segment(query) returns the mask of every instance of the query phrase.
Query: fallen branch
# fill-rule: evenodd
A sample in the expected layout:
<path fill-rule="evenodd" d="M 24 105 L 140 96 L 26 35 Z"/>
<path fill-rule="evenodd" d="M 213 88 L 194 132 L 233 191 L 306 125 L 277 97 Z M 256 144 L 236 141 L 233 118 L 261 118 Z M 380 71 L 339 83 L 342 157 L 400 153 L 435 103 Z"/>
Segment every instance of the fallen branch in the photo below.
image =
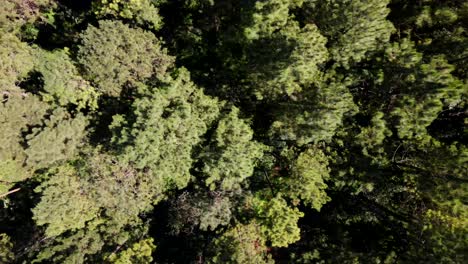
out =
<path fill-rule="evenodd" d="M 20 190 L 21 190 L 21 188 L 18 188 L 14 189 L 6 193 L 2 194 L 0 194 L 0 199 L 2 199 L 10 194 L 14 193 Z"/>

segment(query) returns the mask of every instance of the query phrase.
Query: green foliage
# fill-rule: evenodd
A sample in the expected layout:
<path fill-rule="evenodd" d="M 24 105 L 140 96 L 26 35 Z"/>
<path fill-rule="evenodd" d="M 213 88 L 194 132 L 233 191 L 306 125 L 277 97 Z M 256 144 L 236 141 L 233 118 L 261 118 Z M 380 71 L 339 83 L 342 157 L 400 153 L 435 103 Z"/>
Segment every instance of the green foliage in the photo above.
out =
<path fill-rule="evenodd" d="M 10 33 L 0 33 L 0 92 L 7 92 L 15 89 L 17 83 L 22 78 L 26 77 L 27 73 L 33 68 L 34 62 L 33 52 L 32 48 L 25 43 L 20 41 L 16 36 Z"/>
<path fill-rule="evenodd" d="M 291 162 L 290 169 L 290 175 L 287 177 L 282 177 L 275 179 L 277 185 L 283 194 L 293 200 L 296 205 L 301 201 L 319 211 L 323 205 L 330 200 L 330 199 L 325 192 L 326 186 L 325 181 L 329 179 L 329 175 L 328 162 L 327 158 L 321 150 L 316 147 L 312 147 L 299 154 L 295 161 Z M 291 149 L 283 155 L 294 155 L 295 149 Z"/>
<path fill-rule="evenodd" d="M 254 24 L 246 28 L 246 37 L 251 42 L 249 63 L 248 67 L 252 70 L 248 73 L 248 79 L 251 84 L 255 86 L 254 93 L 258 99 L 270 99 L 278 96 L 285 95 L 291 96 L 304 90 L 307 90 L 320 73 L 318 66 L 328 60 L 328 53 L 325 46 L 326 42 L 326 38 L 321 35 L 317 27 L 313 24 L 308 24 L 301 28 L 297 22 L 288 19 L 288 9 L 284 6 L 277 9 L 271 7 L 261 11 L 269 13 L 263 15 L 253 14 L 254 20 Z M 271 25 L 258 18 L 259 15 L 263 19 L 272 19 Z M 256 2 L 260 6 L 264 4 L 269 5 L 273 3 L 269 2 Z M 276 17 L 280 16 L 277 12 L 282 14 L 282 22 L 277 21 Z M 269 18 L 263 18 L 264 15 Z M 269 28 L 262 28 L 265 26 Z"/>
<path fill-rule="evenodd" d="M 297 96 L 297 100 L 279 104 L 279 109 L 278 114 L 270 129 L 270 135 L 281 140 L 292 141 L 299 145 L 304 145 L 308 143 L 316 143 L 320 141 L 329 141 L 346 116 L 350 116 L 357 111 L 352 96 L 346 86 L 353 82 L 347 78 L 343 79 L 338 76 L 334 76 L 330 74 L 324 76 L 320 82 L 308 92 Z"/>
<path fill-rule="evenodd" d="M 157 204 L 163 197 L 163 184 L 148 173 L 139 171 L 133 167 L 125 164 L 116 163 L 115 157 L 106 154 L 96 153 L 95 155 L 76 165 L 79 168 L 81 177 L 87 177 L 90 184 L 94 184 L 96 187 L 90 188 L 92 199 L 98 203 L 105 210 L 105 214 L 116 222 L 116 225 L 121 226 L 137 222 L 139 214 L 151 210 L 153 204 Z"/>
<path fill-rule="evenodd" d="M 35 191 L 42 192 L 42 200 L 33 210 L 35 222 L 39 225 L 47 225 L 45 235 L 52 238 L 37 256 L 37 261 L 49 259 L 62 263 L 83 263 L 91 258 L 103 259 L 108 256 L 107 252 L 100 250 L 106 245 L 120 245 L 130 243 L 147 231 L 138 216 L 152 209 L 152 204 L 162 200 L 161 183 L 154 180 L 147 174 L 140 172 L 129 166 L 116 163 L 112 156 L 92 151 L 88 157 L 59 167 L 54 171 L 49 171 L 50 177 Z M 51 208 L 60 208 L 51 213 L 50 214 Z"/>
<path fill-rule="evenodd" d="M 85 128 L 87 124 L 87 119 L 81 114 L 73 117 L 63 109 L 59 108 L 51 111 L 46 103 L 40 100 L 37 96 L 26 93 L 16 94 L 8 92 L 7 97 L 0 106 L 0 123 L 2 128 L 0 131 L 1 138 L 0 157 L 0 190 L 6 190 L 13 184 L 29 178 L 34 170 L 52 165 L 53 163 L 66 160 L 72 157 L 77 153 L 77 149 L 81 146 L 86 136 Z M 15 93 L 20 93 L 20 90 Z"/>
<path fill-rule="evenodd" d="M 142 96 L 135 101 L 132 106 L 134 115 L 125 116 L 114 116 L 114 121 L 112 127 L 115 132 L 113 140 L 120 150 L 124 161 L 135 165 L 136 168 L 150 170 L 154 176 L 166 182 L 166 187 L 184 188 L 191 178 L 190 171 L 193 162 L 192 151 L 202 141 L 202 137 L 219 114 L 220 105 L 218 101 L 206 95 L 191 82 L 189 74 L 185 69 L 181 69 L 176 72 L 174 78 L 169 77 L 156 88 L 141 86 Z"/>
<path fill-rule="evenodd" d="M 210 145 L 202 152 L 201 157 L 204 165 L 202 172 L 207 175 L 205 182 L 208 187 L 212 190 L 218 188 L 222 190 L 231 190 L 240 188 L 240 184 L 247 178 L 251 176 L 257 161 L 262 157 L 265 146 L 252 140 L 253 132 L 248 124 L 238 117 L 240 111 L 234 107 L 225 117 L 221 118 L 215 131 Z"/>
<path fill-rule="evenodd" d="M 271 260 L 271 256 L 266 251 L 265 239 L 263 237 L 260 231 L 260 226 L 254 222 L 247 225 L 238 225 L 228 230 L 212 242 L 209 248 L 211 255 L 207 263 L 246 263 L 250 264 L 275 263 Z"/>
<path fill-rule="evenodd" d="M 109 263 L 122 264 L 137 264 L 152 263 L 153 258 L 152 257 L 152 251 L 154 251 L 156 247 L 153 245 L 153 241 L 152 237 L 147 239 L 144 239 L 132 245 L 128 248 L 117 254 L 112 254 L 109 258 Z"/>
<path fill-rule="evenodd" d="M 87 223 L 86 228 L 73 233 L 67 236 L 60 236 L 55 238 L 45 245 L 48 245 L 38 253 L 33 263 L 39 263 L 47 260 L 56 263 L 65 263 L 69 264 L 76 263 L 84 263 L 89 258 L 88 256 L 99 252 L 105 244 L 102 236 L 99 231 L 99 222 L 95 221 L 91 221 Z"/>
<path fill-rule="evenodd" d="M 397 126 L 399 137 L 404 139 L 409 138 L 414 138 L 421 141 L 427 133 L 426 129 L 437 117 L 442 110 L 444 105 L 456 105 L 459 101 L 460 93 L 468 86 L 450 74 L 454 69 L 442 56 L 438 56 L 432 58 L 428 64 L 420 64 L 417 72 L 413 75 L 408 76 L 408 80 L 412 85 L 412 89 L 407 91 L 408 95 L 403 95 L 391 115 L 397 117 L 399 123 Z"/>
<path fill-rule="evenodd" d="M 98 18 L 109 17 L 109 16 L 129 20 L 133 22 L 138 25 L 143 26 L 147 25 L 150 28 L 157 30 L 162 26 L 162 18 L 159 14 L 158 8 L 154 6 L 155 1 L 147 0 L 132 0 L 128 1 L 114 0 L 97 0 L 93 2 L 93 9 Z"/>
<path fill-rule="evenodd" d="M 82 65 L 85 72 L 85 76 L 96 84 L 99 89 L 105 94 L 113 96 L 119 96 L 124 84 L 128 83 L 133 84 L 151 77 L 162 77 L 173 62 L 173 58 L 167 55 L 166 50 L 162 48 L 159 40 L 151 33 L 138 28 L 132 28 L 118 21 L 103 20 L 99 22 L 99 27 L 89 26 L 85 32 L 81 35 L 82 43 L 78 52 L 78 60 Z"/>
<path fill-rule="evenodd" d="M 171 203 L 170 212 L 170 220 L 171 230 L 174 234 L 178 234 L 182 232 L 191 233 L 197 226 L 202 230 L 209 230 L 214 231 L 217 227 L 227 225 L 232 217 L 232 211 L 233 205 L 226 193 L 218 191 L 211 191 L 209 192 L 198 192 L 194 193 L 185 192 L 178 196 L 176 200 Z"/>
<path fill-rule="evenodd" d="M 34 2 L 18 0 L 4 0 L 0 8 L 0 31 L 17 33 L 24 25 L 33 23 L 37 20 L 41 20 L 45 11 L 53 8 L 56 6 L 56 2 L 53 0 L 35 0 Z"/>
<path fill-rule="evenodd" d="M 264 47 L 255 47 L 265 49 L 266 54 L 259 53 L 251 57 L 255 68 L 261 66 L 259 70 L 255 69 L 249 76 L 252 83 L 256 85 L 255 94 L 260 99 L 273 97 L 285 94 L 291 96 L 301 92 L 303 90 L 308 90 L 310 86 L 319 76 L 319 65 L 327 60 L 328 53 L 325 47 L 326 39 L 319 32 L 315 25 L 309 24 L 300 29 L 296 23 L 292 23 L 282 29 L 283 34 L 277 35 L 273 35 L 273 42 L 271 38 L 262 39 L 258 41 Z M 270 54 L 272 51 L 278 53 L 275 55 Z"/>
<path fill-rule="evenodd" d="M 47 110 L 47 105 L 40 101 L 37 97 L 30 94 L 23 93 L 23 95 L 19 94 L 8 93 L 8 96 L 0 106 L 0 191 L 4 192 L 16 183 L 24 180 L 31 176 L 31 164 L 27 164 L 27 155 L 25 145 L 26 139 L 25 134 L 28 134 L 30 127 L 39 126 Z"/>
<path fill-rule="evenodd" d="M 89 189 L 88 183 L 78 177 L 74 168 L 70 166 L 64 166 L 57 169 L 48 180 L 41 184 L 35 191 L 42 193 L 41 202 L 33 209 L 34 219 L 37 225 L 47 225 L 45 234 L 49 237 L 53 237 L 61 234 L 66 231 L 80 229 L 84 227 L 87 222 L 98 216 L 98 212 L 99 208 L 95 201 L 91 200 L 88 193 Z"/>
<path fill-rule="evenodd" d="M 255 197 L 253 200 L 253 205 L 260 227 L 261 232 L 265 237 L 275 247 L 286 247 L 290 244 L 300 240 L 300 230 L 297 224 L 299 219 L 305 215 L 296 208 L 291 208 L 280 194 L 275 197 L 261 198 Z"/>
<path fill-rule="evenodd" d="M 385 151 L 381 147 L 386 137 L 390 137 L 393 133 L 387 127 L 384 118 L 384 114 L 381 112 L 376 112 L 372 118 L 369 127 L 362 127 L 360 133 L 356 137 L 356 142 L 362 146 L 362 153 L 367 156 L 371 157 L 377 155 L 381 154 Z"/>
<path fill-rule="evenodd" d="M 306 21 L 314 21 L 322 33 L 327 37 L 328 41 L 329 49 L 332 59 L 342 66 L 348 67 L 354 62 L 358 62 L 365 58 L 366 53 L 377 50 L 380 44 L 389 40 L 391 34 L 395 30 L 391 22 L 385 19 L 391 10 L 387 7 L 390 1 L 372 0 L 328 0 L 324 1 L 310 0 L 305 2 L 306 8 Z"/>
<path fill-rule="evenodd" d="M 24 95 L 12 95 L 6 99 L 7 100 L 0 105 L 0 122 L 2 129 L 0 130 L 1 134 L 0 141 L 0 154 L 1 160 L 16 160 L 22 165 L 25 161 L 24 148 L 22 144 L 26 139 L 24 135 L 28 130 L 29 127 L 34 127 L 40 125 L 47 109 L 47 105 L 42 102 L 39 98 L 33 95 L 24 93 Z"/>
<path fill-rule="evenodd" d="M 0 201 L 0 263 L 19 263 L 287 263 L 463 263 L 468 257 L 467 144 L 468 4 L 463 1 L 347 0 L 264 0 L 247 1 L 179 0 L 98 0 L 92 1 L 2 0 L 0 6 Z"/>
<path fill-rule="evenodd" d="M 53 52 L 37 51 L 36 67 L 35 70 L 42 74 L 42 79 L 44 83 L 43 90 L 46 92 L 41 94 L 45 101 L 56 103 L 57 105 L 64 106 L 70 103 L 76 105 L 79 109 L 87 107 L 91 109 L 97 109 L 97 93 L 91 85 L 79 75 L 78 71 L 69 57 L 68 50 L 64 50 L 58 50 Z"/>
<path fill-rule="evenodd" d="M 14 254 L 12 251 L 13 245 L 10 240 L 10 237 L 7 235 L 2 233 L 1 235 L 0 233 L 0 261 L 3 263 L 8 263 L 13 261 L 14 259 Z"/>
<path fill-rule="evenodd" d="M 82 145 L 86 135 L 85 128 L 87 124 L 87 118 L 80 114 L 73 118 L 63 109 L 55 109 L 49 118 L 44 121 L 43 127 L 33 128 L 31 133 L 26 138 L 28 147 L 25 152 L 27 156 L 26 162 L 38 167 L 45 167 L 52 164 L 57 161 L 66 160 L 74 156 L 77 152 L 78 148 Z M 48 148 L 44 148 L 44 146 L 51 146 Z"/>
<path fill-rule="evenodd" d="M 245 28 L 245 33 L 248 39 L 258 39 L 262 37 L 267 37 L 271 36 L 274 32 L 283 29 L 287 25 L 289 17 L 289 11 L 296 5 L 300 5 L 302 1 L 290 0 L 275 0 L 271 1 L 256 1 L 255 6 L 250 18 L 251 21 L 249 27 Z"/>
<path fill-rule="evenodd" d="M 14 184 L 23 180 L 29 177 L 30 173 L 17 162 L 11 159 L 0 160 L 0 194 L 6 193 L 10 188 L 14 186 Z"/>

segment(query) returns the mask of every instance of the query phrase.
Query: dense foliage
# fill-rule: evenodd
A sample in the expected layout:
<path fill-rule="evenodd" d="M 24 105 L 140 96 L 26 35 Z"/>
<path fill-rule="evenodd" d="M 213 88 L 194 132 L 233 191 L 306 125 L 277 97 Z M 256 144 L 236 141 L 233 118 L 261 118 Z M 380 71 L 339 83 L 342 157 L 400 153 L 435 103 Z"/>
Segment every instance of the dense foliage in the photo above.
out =
<path fill-rule="evenodd" d="M 468 263 L 468 2 L 459 0 L 171 0 L 0 0 L 0 263 L 377 263 Z"/>

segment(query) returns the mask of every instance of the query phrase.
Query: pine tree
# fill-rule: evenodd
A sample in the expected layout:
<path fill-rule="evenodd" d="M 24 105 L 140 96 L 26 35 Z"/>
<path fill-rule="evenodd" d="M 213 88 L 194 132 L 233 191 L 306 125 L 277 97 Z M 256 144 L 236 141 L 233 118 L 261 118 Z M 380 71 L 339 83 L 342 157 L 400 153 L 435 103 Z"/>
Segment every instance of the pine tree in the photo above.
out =
<path fill-rule="evenodd" d="M 147 228 L 139 216 L 152 209 L 152 205 L 160 201 L 163 197 L 160 182 L 156 182 L 147 174 L 138 171 L 128 165 L 116 163 L 115 157 L 96 151 L 91 150 L 87 156 L 50 170 L 46 179 L 35 191 L 43 194 L 40 202 L 33 210 L 35 223 L 39 225 L 46 226 L 45 233 L 47 240 L 35 258 L 39 261 L 45 260 L 63 263 L 86 263 L 93 260 L 100 262 L 108 258 L 116 260 L 117 256 L 112 257 L 112 250 L 108 251 L 109 247 L 117 248 L 134 243 L 147 233 Z M 51 213 L 51 208 L 58 208 Z"/>
<path fill-rule="evenodd" d="M 140 26 L 147 26 L 152 29 L 158 30 L 162 25 L 162 18 L 159 14 L 159 10 L 155 5 L 155 1 L 147 0 L 126 1 L 112 0 L 98 0 L 93 2 L 93 10 L 98 18 L 108 17 L 112 17 L 119 18 L 131 21 Z"/>
<path fill-rule="evenodd" d="M 86 136 L 86 132 L 85 130 L 87 123 L 86 117 L 80 114 L 73 118 L 63 109 L 56 109 L 48 119 L 44 120 L 43 127 L 34 128 L 31 133 L 26 138 L 28 147 L 25 152 L 27 156 L 26 162 L 32 166 L 41 167 L 45 167 L 59 161 L 63 161 L 71 158 L 76 154 L 79 147 L 82 146 Z M 44 146 L 51 146 L 45 149 Z"/>
<path fill-rule="evenodd" d="M 213 241 L 209 247 L 210 257 L 208 261 L 210 263 L 268 263 L 274 263 L 271 258 L 271 256 L 267 253 L 266 242 L 260 231 L 258 224 L 254 222 L 247 225 L 237 225 L 227 231 Z"/>
<path fill-rule="evenodd" d="M 266 239 L 271 242 L 271 245 L 275 247 L 286 247 L 300 239 L 300 230 L 298 226 L 298 220 L 305 215 L 297 209 L 289 206 L 280 193 L 275 197 L 267 196 L 263 197 L 259 196 L 253 197 L 252 204 L 261 232 Z"/>
<path fill-rule="evenodd" d="M 207 177 L 205 181 L 206 185 L 212 190 L 217 189 L 226 190 L 240 189 L 240 184 L 247 178 L 253 174 L 256 161 L 262 157 L 265 147 L 259 143 L 252 140 L 253 132 L 247 123 L 238 117 L 240 111 L 234 107 L 229 113 L 220 120 L 209 145 L 201 154 L 201 159 L 204 165 L 202 171 Z"/>
<path fill-rule="evenodd" d="M 34 64 L 33 49 L 25 43 L 20 41 L 16 36 L 10 33 L 0 33 L 0 89 L 3 94 L 17 90 L 16 85 L 20 80 L 20 79 L 25 77 L 33 67 Z"/>
<path fill-rule="evenodd" d="M 194 229 L 198 228 L 205 231 L 209 230 L 214 231 L 219 227 L 228 225 L 233 216 L 233 203 L 229 194 L 221 191 L 207 191 L 204 189 L 193 192 L 186 191 L 179 195 L 175 200 L 171 202 L 170 211 L 170 219 L 169 221 L 172 233 L 176 234 L 193 232 Z"/>
<path fill-rule="evenodd" d="M 173 62 L 173 58 L 167 54 L 166 50 L 161 47 L 161 42 L 151 33 L 138 28 L 132 28 L 119 21 L 104 20 L 99 22 L 99 27 L 89 26 L 81 36 L 82 42 L 78 52 L 78 60 L 83 67 L 85 73 L 85 77 L 92 81 L 105 95 L 118 96 L 126 83 L 133 84 L 151 77 L 162 77 Z"/>
<path fill-rule="evenodd" d="M 49 52 L 38 50 L 35 51 L 37 54 L 35 70 L 42 74 L 41 78 L 44 83 L 42 90 L 45 90 L 41 94 L 44 100 L 62 106 L 66 106 L 69 104 L 77 105 L 79 109 L 87 107 L 91 109 L 97 109 L 97 99 L 98 95 L 94 88 L 89 83 L 80 76 L 77 69 L 69 57 L 69 52 L 67 48 L 63 50 L 57 50 L 53 52 Z"/>
<path fill-rule="evenodd" d="M 142 85 L 140 89 L 142 94 L 133 104 L 132 108 L 133 114 L 126 116 L 115 116 L 112 127 L 115 132 L 113 140 L 121 153 L 124 161 L 134 165 L 137 169 L 150 170 L 154 177 L 163 180 L 167 188 L 182 188 L 186 187 L 191 178 L 190 170 L 194 161 L 192 153 L 197 145 L 203 141 L 202 137 L 218 116 L 220 109 L 220 102 L 206 95 L 190 81 L 189 73 L 185 69 L 181 69 L 176 72 L 174 77 L 169 77 L 157 87 L 152 88 Z"/>
<path fill-rule="evenodd" d="M 322 141 L 329 141 L 341 124 L 346 116 L 350 116 L 357 111 L 352 96 L 346 87 L 353 81 L 339 76 L 337 76 L 332 72 L 322 76 L 321 80 L 317 82 L 316 86 L 309 87 L 309 90 L 297 96 L 296 101 L 280 102 L 275 119 L 270 129 L 270 134 L 273 139 L 295 142 L 298 145 L 304 145 L 308 143 L 316 143 Z"/>
<path fill-rule="evenodd" d="M 349 68 L 352 63 L 358 62 L 365 58 L 367 52 L 376 51 L 381 43 L 387 42 L 394 31 L 392 23 L 385 19 L 391 10 L 387 7 L 390 1 L 370 0 L 328 0 L 324 1 L 310 0 L 304 2 L 304 11 L 305 21 L 313 21 L 328 40 L 328 45 L 331 57 L 337 64 Z"/>
<path fill-rule="evenodd" d="M 89 183 L 79 178 L 74 168 L 70 166 L 62 166 L 52 173 L 51 177 L 34 190 L 42 194 L 40 203 L 33 209 L 34 218 L 36 225 L 47 225 L 45 233 L 47 237 L 52 237 L 57 236 L 67 231 L 74 231 L 84 228 L 87 222 L 98 217 L 99 206 L 96 202 L 92 200 L 89 194 L 90 190 Z"/>
<path fill-rule="evenodd" d="M 285 177 L 275 177 L 274 182 L 280 192 L 297 204 L 301 201 L 306 204 L 319 211 L 323 205 L 330 200 L 325 191 L 327 187 L 325 181 L 329 179 L 329 171 L 327 158 L 321 150 L 316 147 L 311 147 L 301 153 L 291 162 L 289 170 L 289 175 Z M 293 149 L 285 150 L 283 155 L 290 159 L 297 155 L 297 150 Z"/>
<path fill-rule="evenodd" d="M 0 233 L 0 261 L 4 263 L 8 263 L 13 261 L 14 259 L 14 255 L 12 251 L 13 245 L 10 241 L 10 237 L 7 235 L 2 233 L 1 235 Z"/>
<path fill-rule="evenodd" d="M 115 253 L 109 257 L 109 262 L 117 264 L 125 264 L 142 263 L 140 264 L 148 263 L 152 263 L 153 258 L 152 257 L 152 252 L 157 247 L 153 245 L 153 241 L 152 237 L 147 239 L 144 239 L 134 244 L 130 247 L 116 254 Z"/>
<path fill-rule="evenodd" d="M 24 144 L 26 141 L 25 133 L 27 135 L 31 127 L 39 126 L 42 122 L 44 116 L 49 107 L 37 97 L 31 94 L 18 95 L 10 93 L 3 103 L 0 103 L 0 192 L 4 193 L 16 183 L 24 180 L 30 177 L 32 168 L 26 163 L 27 156 Z"/>

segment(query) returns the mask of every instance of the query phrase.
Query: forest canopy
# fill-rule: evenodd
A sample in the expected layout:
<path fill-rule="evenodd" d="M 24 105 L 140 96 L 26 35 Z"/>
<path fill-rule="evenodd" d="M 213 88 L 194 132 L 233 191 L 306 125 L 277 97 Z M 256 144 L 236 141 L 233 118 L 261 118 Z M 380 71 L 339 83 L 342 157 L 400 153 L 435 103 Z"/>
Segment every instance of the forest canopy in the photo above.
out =
<path fill-rule="evenodd" d="M 243 264 L 280 263 L 416 263 L 459 264 L 468 262 L 468 2 L 458 0 L 85 0 L 0 0 L 0 263 L 239 263 Z"/>

